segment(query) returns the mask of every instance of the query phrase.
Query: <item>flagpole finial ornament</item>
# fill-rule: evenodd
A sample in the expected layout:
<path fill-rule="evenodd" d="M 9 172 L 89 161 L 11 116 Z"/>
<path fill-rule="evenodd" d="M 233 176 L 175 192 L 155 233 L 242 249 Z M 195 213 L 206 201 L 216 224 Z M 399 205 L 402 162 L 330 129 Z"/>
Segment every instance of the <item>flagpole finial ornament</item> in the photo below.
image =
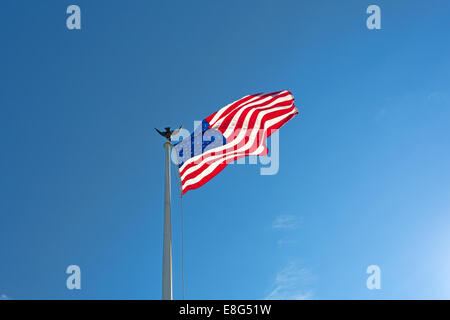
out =
<path fill-rule="evenodd" d="M 171 141 L 171 137 L 178 134 L 182 127 L 182 124 L 178 129 L 174 130 L 171 130 L 170 127 L 165 127 L 165 131 L 162 132 L 155 128 L 156 131 L 162 136 L 166 138 L 169 142 Z"/>

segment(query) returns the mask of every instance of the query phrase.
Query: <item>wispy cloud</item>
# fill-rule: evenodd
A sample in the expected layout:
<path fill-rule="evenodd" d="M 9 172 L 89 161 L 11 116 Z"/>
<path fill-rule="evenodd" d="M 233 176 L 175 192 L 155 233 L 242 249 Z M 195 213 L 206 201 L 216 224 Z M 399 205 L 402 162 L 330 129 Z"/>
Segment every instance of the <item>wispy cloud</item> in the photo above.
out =
<path fill-rule="evenodd" d="M 445 102 L 447 99 L 447 95 L 445 92 L 437 91 L 432 91 L 434 92 L 430 92 L 427 96 L 427 100 L 431 101 L 440 102 Z"/>
<path fill-rule="evenodd" d="M 297 229 L 300 225 L 300 219 L 294 215 L 281 215 L 277 216 L 271 226 L 275 229 Z"/>
<path fill-rule="evenodd" d="M 10 299 L 7 295 L 3 294 L 1 295 L 0 296 L 0 300 L 10 300 Z"/>
<path fill-rule="evenodd" d="M 288 237 L 284 237 L 280 239 L 277 242 L 278 246 L 282 246 L 291 244 L 295 244 L 297 241 Z"/>
<path fill-rule="evenodd" d="M 297 262 L 291 262 L 284 268 L 277 273 L 270 293 L 265 299 L 271 300 L 275 299 L 280 300 L 302 300 L 311 299 L 313 295 L 313 291 L 309 288 L 313 279 L 313 276 L 310 271 Z"/>

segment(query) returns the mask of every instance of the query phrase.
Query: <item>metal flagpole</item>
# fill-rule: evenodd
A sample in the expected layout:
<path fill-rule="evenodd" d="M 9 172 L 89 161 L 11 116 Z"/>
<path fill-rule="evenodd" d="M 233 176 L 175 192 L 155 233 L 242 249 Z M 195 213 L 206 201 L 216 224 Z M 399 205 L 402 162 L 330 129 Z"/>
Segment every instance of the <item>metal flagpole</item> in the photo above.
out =
<path fill-rule="evenodd" d="M 173 286 L 172 271 L 172 242 L 171 219 L 171 186 L 170 163 L 170 156 L 172 145 L 169 141 L 164 143 L 165 153 L 165 184 L 164 207 L 164 229 L 163 252 L 163 262 L 162 285 L 162 300 L 173 300 L 172 284 Z"/>

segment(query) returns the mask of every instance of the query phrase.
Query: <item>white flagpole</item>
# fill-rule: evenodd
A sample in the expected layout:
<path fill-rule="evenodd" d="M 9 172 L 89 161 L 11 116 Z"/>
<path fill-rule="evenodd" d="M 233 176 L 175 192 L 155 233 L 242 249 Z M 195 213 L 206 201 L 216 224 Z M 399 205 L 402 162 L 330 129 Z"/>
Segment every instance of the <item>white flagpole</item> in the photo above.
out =
<path fill-rule="evenodd" d="M 164 143 L 165 153 L 165 184 L 164 207 L 164 229 L 163 252 L 163 261 L 162 284 L 162 300 L 173 300 L 172 284 L 173 286 L 172 271 L 172 242 L 171 219 L 171 186 L 170 163 L 170 156 L 172 145 L 169 141 Z"/>

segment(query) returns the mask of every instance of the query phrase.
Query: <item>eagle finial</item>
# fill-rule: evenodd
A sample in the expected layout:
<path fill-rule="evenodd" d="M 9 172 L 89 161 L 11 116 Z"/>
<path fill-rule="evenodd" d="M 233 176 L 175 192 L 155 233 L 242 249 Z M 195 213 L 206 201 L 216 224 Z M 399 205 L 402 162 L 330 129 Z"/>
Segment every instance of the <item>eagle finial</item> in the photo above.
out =
<path fill-rule="evenodd" d="M 162 132 L 155 128 L 155 129 L 160 135 L 164 137 L 170 142 L 172 136 L 178 134 L 182 127 L 182 124 L 178 129 L 174 130 L 171 130 L 170 127 L 165 127 L 165 131 L 163 132 Z"/>

